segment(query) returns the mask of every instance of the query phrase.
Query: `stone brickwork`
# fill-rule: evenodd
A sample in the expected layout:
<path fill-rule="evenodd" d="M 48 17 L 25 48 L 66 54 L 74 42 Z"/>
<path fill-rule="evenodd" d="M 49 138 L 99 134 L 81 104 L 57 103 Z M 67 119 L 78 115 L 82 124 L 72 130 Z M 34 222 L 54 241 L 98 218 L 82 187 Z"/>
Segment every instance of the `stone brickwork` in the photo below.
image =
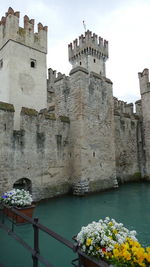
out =
<path fill-rule="evenodd" d="M 87 193 L 99 191 L 117 187 L 119 182 L 138 181 L 145 178 L 150 179 L 150 113 L 149 109 L 150 103 L 150 91 L 149 74 L 147 68 L 139 74 L 141 95 L 142 99 L 135 102 L 136 112 L 134 112 L 134 105 L 117 99 L 113 98 L 112 83 L 106 76 L 105 63 L 108 57 L 108 42 L 88 31 L 73 42 L 69 46 L 69 60 L 73 67 L 68 76 L 49 68 L 47 81 L 46 79 L 47 28 L 40 23 L 38 25 L 38 33 L 34 33 L 34 20 L 24 16 L 24 28 L 19 27 L 19 13 L 10 8 L 0 22 L 0 102 L 0 194 L 16 186 L 23 186 L 24 182 L 31 189 L 34 200 L 38 200 L 72 192 L 76 195 L 83 195 Z"/>
<path fill-rule="evenodd" d="M 141 179 L 141 172 L 140 157 L 142 152 L 139 146 L 140 146 L 139 141 L 140 136 L 137 136 L 141 133 L 140 132 L 139 116 L 133 112 L 133 104 L 128 104 L 124 101 L 120 101 L 116 98 L 114 98 L 114 107 L 115 129 L 115 140 L 116 162 L 116 168 L 117 178 L 120 182 L 131 181 L 135 181 Z"/>
<path fill-rule="evenodd" d="M 72 122 L 70 131 L 71 131 L 70 143 L 72 146 L 74 153 L 73 157 L 74 167 L 74 174 L 72 178 L 74 181 L 85 180 L 89 180 L 89 191 L 96 191 L 105 189 L 114 186 L 115 176 L 116 178 L 115 161 L 114 132 L 113 108 L 112 93 L 112 84 L 106 78 L 94 73 L 89 73 L 80 67 L 81 68 L 71 71 L 71 100 L 72 100 L 70 112 L 70 117 Z"/>
<path fill-rule="evenodd" d="M 26 178 L 32 181 L 32 191 L 34 199 L 37 200 L 63 194 L 68 192 L 70 187 L 69 180 L 70 175 L 69 166 L 68 139 L 69 129 L 70 125 L 66 122 L 62 122 L 58 117 L 57 121 L 55 117 L 43 112 L 39 113 L 35 110 L 23 108 L 21 114 L 21 126 L 20 130 L 13 130 L 13 124 L 14 110 L 2 110 L 0 104 L 0 125 L 1 129 L 0 134 L 1 147 L 0 168 L 0 189 L 1 193 L 12 188 L 16 181 L 22 178 Z"/>
<path fill-rule="evenodd" d="M 38 33 L 34 33 L 34 20 L 29 18 L 26 14 L 24 17 L 24 26 L 23 28 L 19 26 L 19 21 L 20 13 L 15 11 L 11 8 L 9 8 L 5 16 L 1 18 L 0 25 L 0 84 L 3 85 L 0 89 L 0 99 L 1 101 L 13 104 L 15 109 L 14 122 L 14 126 L 16 130 L 20 130 L 20 113 L 22 106 L 35 109 L 39 111 L 47 106 L 47 99 L 46 68 L 47 38 L 47 26 L 43 27 L 41 23 L 38 24 Z"/>
<path fill-rule="evenodd" d="M 105 76 L 105 63 L 108 58 L 108 41 L 104 40 L 102 39 L 104 38 L 98 37 L 95 33 L 91 34 L 93 33 L 89 30 L 85 32 L 85 36 L 82 34 L 79 38 L 79 40 L 75 39 L 73 42 L 68 45 L 68 48 L 69 60 L 72 65 L 72 68 L 75 68 L 79 66 L 86 68 L 89 72 L 93 71 L 99 74 L 101 74 Z"/>
<path fill-rule="evenodd" d="M 143 72 L 138 74 L 139 78 L 140 87 L 141 99 L 141 110 L 143 131 L 143 141 L 145 160 L 145 175 L 148 180 L 150 180 L 150 88 L 149 75 L 149 71 L 148 69 L 144 69 Z"/>
<path fill-rule="evenodd" d="M 16 12 L 10 7 L 6 13 L 1 19 L 0 24 L 0 47 L 3 47 L 9 40 L 13 40 L 14 41 L 33 48 L 44 53 L 47 53 L 47 26 L 44 26 L 40 23 L 38 23 L 38 31 L 36 34 L 34 31 L 34 19 L 30 19 L 26 14 L 24 17 L 24 26 L 23 28 L 19 26 L 19 24 L 20 12 L 16 11 Z"/>

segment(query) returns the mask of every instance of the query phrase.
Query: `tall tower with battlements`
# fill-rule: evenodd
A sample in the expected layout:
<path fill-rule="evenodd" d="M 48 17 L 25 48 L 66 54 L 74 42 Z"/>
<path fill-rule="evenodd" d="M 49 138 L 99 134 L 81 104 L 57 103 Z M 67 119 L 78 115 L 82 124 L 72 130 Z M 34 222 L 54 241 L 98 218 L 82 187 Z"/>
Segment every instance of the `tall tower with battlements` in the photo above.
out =
<path fill-rule="evenodd" d="M 144 175 L 146 176 L 149 181 L 150 179 L 150 107 L 150 88 L 149 75 L 149 71 L 148 69 L 144 69 L 143 72 L 138 73 L 140 88 L 141 97 L 142 115 L 143 134 L 143 138 L 145 158 L 145 171 Z"/>
<path fill-rule="evenodd" d="M 85 32 L 85 36 L 83 35 L 80 36 L 79 39 L 75 39 L 73 43 L 68 44 L 69 62 L 72 64 L 72 68 L 79 66 L 86 68 L 89 72 L 94 72 L 101 75 L 105 76 L 105 63 L 108 58 L 108 41 L 104 40 L 102 39 L 104 38 L 98 37 L 94 32 L 92 35 L 92 32 L 88 30 L 89 31 Z"/>
<path fill-rule="evenodd" d="M 20 12 L 14 12 L 13 8 L 9 8 L 4 17 L 1 18 L 0 25 L 0 101 L 7 102 L 13 104 L 15 108 L 15 129 L 19 129 L 20 119 L 20 115 L 21 107 L 26 107 L 35 109 L 39 111 L 41 109 L 46 107 L 47 95 L 46 72 L 46 65 L 47 43 L 47 26 L 43 27 L 41 23 L 38 24 L 38 31 L 36 34 L 34 31 L 34 20 L 29 18 L 28 16 L 24 16 L 24 26 L 23 28 L 19 26 L 19 22 Z"/>
<path fill-rule="evenodd" d="M 72 69 L 70 73 L 69 83 L 70 85 L 69 101 L 68 105 L 70 121 L 71 121 L 70 128 L 70 150 L 71 152 L 70 163 L 72 175 L 72 180 L 75 186 L 75 192 L 81 187 L 82 192 L 82 185 L 88 185 L 91 192 L 96 190 L 110 188 L 117 186 L 116 176 L 115 155 L 114 122 L 113 106 L 112 83 L 109 79 L 106 78 L 105 71 L 105 63 L 108 56 L 108 42 L 103 40 L 100 36 L 99 39 L 96 34 L 92 34 L 90 31 L 86 31 L 85 36 L 81 35 L 78 42 L 77 38 L 73 43 L 69 44 L 69 60 L 72 65 Z"/>

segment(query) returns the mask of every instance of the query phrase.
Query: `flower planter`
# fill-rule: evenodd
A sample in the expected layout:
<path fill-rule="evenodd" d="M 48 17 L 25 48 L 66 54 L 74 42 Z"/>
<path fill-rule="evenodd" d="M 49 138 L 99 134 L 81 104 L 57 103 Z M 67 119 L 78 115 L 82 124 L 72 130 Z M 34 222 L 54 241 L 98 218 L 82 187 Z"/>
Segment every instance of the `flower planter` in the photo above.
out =
<path fill-rule="evenodd" d="M 144 247 L 140 244 L 136 238 L 136 231 L 133 230 L 131 231 L 124 227 L 122 223 L 118 223 L 113 219 L 107 217 L 103 220 L 101 219 L 97 222 L 94 221 L 86 226 L 83 226 L 80 231 L 75 238 L 75 242 L 76 241 L 80 250 L 79 253 L 79 259 L 81 262 L 82 266 L 87 267 L 112 267 L 113 265 L 109 263 L 113 262 L 114 266 L 135 266 L 135 262 L 137 266 L 145 266 L 150 267 L 150 247 Z"/>
<path fill-rule="evenodd" d="M 100 266 L 97 264 L 93 262 L 89 259 L 85 258 L 86 257 L 81 256 L 81 261 L 83 266 L 86 267 L 101 267 L 99 266 L 104 267 L 109 267 L 110 265 L 109 264 L 102 260 L 99 261 L 100 265 Z"/>
<path fill-rule="evenodd" d="M 17 223 L 26 223 L 29 222 L 20 216 L 14 213 L 11 209 L 11 208 L 4 207 L 4 212 L 6 215 L 7 216 Z M 28 207 L 15 207 L 13 208 L 20 212 L 29 217 L 32 218 L 33 212 L 35 208 L 35 205 L 32 205 Z"/>
<path fill-rule="evenodd" d="M 82 256 L 81 261 L 84 267 L 97 267 L 99 266 L 95 263 L 94 263 L 88 259 L 83 257 Z"/>

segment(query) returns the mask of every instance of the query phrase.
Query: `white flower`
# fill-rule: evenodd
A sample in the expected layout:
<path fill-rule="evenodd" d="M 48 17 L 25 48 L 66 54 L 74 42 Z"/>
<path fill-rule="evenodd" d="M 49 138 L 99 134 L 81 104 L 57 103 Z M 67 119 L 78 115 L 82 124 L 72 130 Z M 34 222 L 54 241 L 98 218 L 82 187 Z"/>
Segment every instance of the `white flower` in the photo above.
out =
<path fill-rule="evenodd" d="M 130 231 L 126 228 L 124 227 L 122 223 L 118 223 L 113 219 L 109 219 L 111 218 L 107 217 L 103 220 L 99 220 L 98 222 L 93 222 L 85 227 L 82 227 L 80 232 L 78 233 L 77 237 L 77 241 L 82 250 L 87 254 L 93 256 L 98 256 L 104 257 L 104 253 L 103 251 L 104 247 L 107 251 L 111 251 L 113 250 L 116 243 L 122 244 L 127 239 L 125 238 L 129 237 L 135 240 L 136 240 L 136 231 Z"/>
<path fill-rule="evenodd" d="M 3 195 L 0 199 L 1 202 L 8 205 L 13 206 L 18 206 L 20 207 L 29 206 L 31 205 L 33 200 L 32 201 L 32 197 L 29 192 L 30 191 L 26 191 L 23 189 L 14 189 L 12 190 L 7 192 L 3 194 Z"/>

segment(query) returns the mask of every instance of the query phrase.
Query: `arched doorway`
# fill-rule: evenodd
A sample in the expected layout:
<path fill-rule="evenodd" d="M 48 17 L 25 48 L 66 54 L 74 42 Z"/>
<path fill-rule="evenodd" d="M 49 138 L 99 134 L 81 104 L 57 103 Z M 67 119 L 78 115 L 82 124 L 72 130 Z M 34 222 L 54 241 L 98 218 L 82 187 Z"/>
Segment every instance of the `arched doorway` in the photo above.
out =
<path fill-rule="evenodd" d="M 22 178 L 18 180 L 14 183 L 13 188 L 18 189 L 23 189 L 30 192 L 31 194 L 32 192 L 32 183 L 30 179 L 26 178 Z"/>

